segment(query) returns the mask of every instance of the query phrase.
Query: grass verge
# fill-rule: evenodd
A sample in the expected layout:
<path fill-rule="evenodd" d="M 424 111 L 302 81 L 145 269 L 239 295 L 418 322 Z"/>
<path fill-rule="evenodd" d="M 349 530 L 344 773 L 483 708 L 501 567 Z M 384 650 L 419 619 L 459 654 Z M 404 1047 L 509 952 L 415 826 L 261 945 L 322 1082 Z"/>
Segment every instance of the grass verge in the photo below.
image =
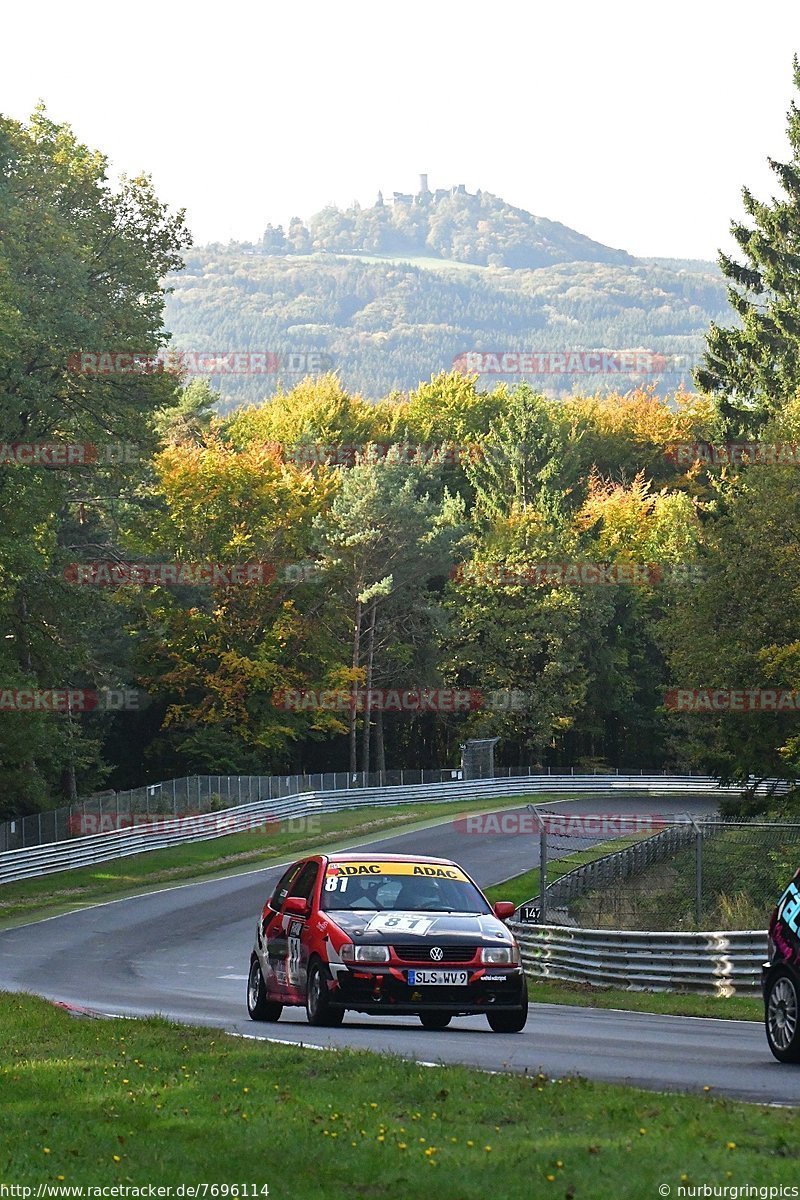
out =
<path fill-rule="evenodd" d="M 529 979 L 529 994 L 532 1002 L 585 1007 L 625 1010 L 661 1014 L 753 1021 L 763 1021 L 763 1004 L 759 996 L 741 996 L 725 997 L 707 996 L 690 993 L 634 992 L 623 989 L 598 987 L 590 984 L 546 979 Z"/>
<path fill-rule="evenodd" d="M 700 1095 L 659 1094 L 572 1079 L 491 1075 L 454 1067 L 430 1069 L 389 1057 L 350 1051 L 321 1053 L 292 1046 L 239 1040 L 214 1030 L 172 1026 L 162 1021 L 112 1022 L 77 1019 L 31 996 L 0 996 L 0 1077 L 3 1097 L 2 1176 L 9 1184 L 72 1186 L 212 1184 L 248 1186 L 247 1195 L 335 1200 L 344 1195 L 419 1199 L 435 1192 L 438 1200 L 484 1200 L 487 1194 L 510 1200 L 550 1195 L 616 1200 L 621 1196 L 658 1196 L 659 1186 L 702 1185 L 778 1184 L 799 1171 L 795 1113 Z"/>
<path fill-rule="evenodd" d="M 502 803 L 487 797 L 470 802 L 413 803 L 390 808 L 375 806 L 281 821 L 277 828 L 261 829 L 137 855 L 32 879 L 0 885 L 0 928 L 19 921 L 62 912 L 94 902 L 118 898 L 148 889 L 273 864 L 319 849 L 352 843 L 354 839 L 373 837 L 384 831 L 398 833 L 467 813 L 515 808 L 524 805 L 531 797 L 517 797 Z M 550 803 L 556 796 L 544 797 Z"/>

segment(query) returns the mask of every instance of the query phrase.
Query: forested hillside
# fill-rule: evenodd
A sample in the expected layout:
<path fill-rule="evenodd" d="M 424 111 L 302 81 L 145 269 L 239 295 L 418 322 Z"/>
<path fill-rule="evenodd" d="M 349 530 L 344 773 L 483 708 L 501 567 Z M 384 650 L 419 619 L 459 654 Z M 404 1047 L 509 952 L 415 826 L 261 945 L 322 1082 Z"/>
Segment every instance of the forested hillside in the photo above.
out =
<path fill-rule="evenodd" d="M 349 390 L 374 400 L 395 390 L 408 391 L 421 381 L 448 369 L 463 351 L 647 350 L 675 357 L 670 370 L 642 376 L 547 374 L 528 381 L 553 395 L 654 384 L 662 395 L 691 383 L 691 367 L 701 353 L 708 324 L 727 313 L 724 284 L 718 269 L 707 264 L 672 267 L 658 263 L 562 262 L 532 270 L 448 266 L 430 258 L 427 262 L 377 261 L 318 252 L 302 256 L 264 255 L 258 247 L 218 246 L 190 250 L 184 271 L 171 278 L 174 294 L 167 298 L 166 320 L 177 348 L 196 351 L 266 350 L 283 357 L 319 351 Z M 288 372 L 218 376 L 211 381 L 221 393 L 223 410 L 243 401 L 256 402 L 298 379 Z M 496 380 L 481 379 L 479 387 L 493 386 Z"/>

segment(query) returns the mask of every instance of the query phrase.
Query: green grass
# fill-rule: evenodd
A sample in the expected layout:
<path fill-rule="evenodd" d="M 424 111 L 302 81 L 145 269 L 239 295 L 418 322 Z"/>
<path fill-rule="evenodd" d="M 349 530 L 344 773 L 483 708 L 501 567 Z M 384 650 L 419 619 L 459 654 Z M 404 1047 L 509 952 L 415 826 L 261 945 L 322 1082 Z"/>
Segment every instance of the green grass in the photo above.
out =
<path fill-rule="evenodd" d="M 351 1196 L 415 1200 L 435 1193 L 438 1200 L 529 1200 L 543 1196 L 618 1200 L 620 1196 L 655 1197 L 661 1184 L 669 1184 L 675 1197 L 679 1183 L 725 1185 L 785 1183 L 800 1173 L 795 1111 L 736 1103 L 710 1094 L 659 1094 L 572 1079 L 491 1075 L 454 1067 L 429 1069 L 393 1058 L 352 1051 L 324 1052 L 234 1038 L 214 1030 L 176 1027 L 159 1020 L 112 1022 L 77 1019 L 32 997 L 0 995 L 0 1087 L 3 1099 L 0 1168 L 3 1182 L 30 1185 L 256 1184 L 274 1198 L 333 1200 Z M 426 1035 L 420 1031 L 420 1054 L 424 1054 Z"/>
<path fill-rule="evenodd" d="M 532 1002 L 666 1014 L 700 1017 L 756 1021 L 763 1021 L 763 1003 L 759 996 L 748 995 L 728 997 L 707 996 L 690 993 L 632 992 L 625 989 L 599 987 L 588 984 L 547 979 L 529 979 L 529 994 Z"/>
<path fill-rule="evenodd" d="M 0 885 L 0 928 L 19 921 L 62 912 L 94 902 L 121 897 L 145 890 L 286 861 L 314 850 L 352 844 L 354 839 L 373 838 L 385 831 L 397 833 L 434 822 L 456 818 L 463 813 L 521 807 L 532 797 L 508 798 L 503 804 L 485 797 L 471 802 L 412 803 L 390 808 L 376 806 L 282 821 L 277 829 L 255 830 L 162 850 L 158 850 L 38 878 Z M 540 802 L 554 802 L 555 796 L 539 797 Z"/>

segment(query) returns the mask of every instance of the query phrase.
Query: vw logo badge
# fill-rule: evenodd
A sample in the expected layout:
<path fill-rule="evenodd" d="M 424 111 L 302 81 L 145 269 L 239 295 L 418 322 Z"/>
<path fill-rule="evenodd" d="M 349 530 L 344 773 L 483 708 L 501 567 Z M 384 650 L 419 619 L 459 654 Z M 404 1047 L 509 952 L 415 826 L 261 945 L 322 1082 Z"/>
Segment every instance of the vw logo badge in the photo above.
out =
<path fill-rule="evenodd" d="M 441 948 L 437 946 L 433 946 L 430 951 L 430 958 L 435 961 L 441 961 L 443 958 L 443 952 Z"/>

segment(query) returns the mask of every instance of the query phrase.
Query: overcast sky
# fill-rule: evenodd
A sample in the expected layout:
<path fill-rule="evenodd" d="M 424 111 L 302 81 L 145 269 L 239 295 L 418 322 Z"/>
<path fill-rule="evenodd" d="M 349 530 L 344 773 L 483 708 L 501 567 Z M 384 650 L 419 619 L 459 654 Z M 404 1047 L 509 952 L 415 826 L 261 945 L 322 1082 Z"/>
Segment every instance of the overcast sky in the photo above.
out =
<path fill-rule="evenodd" d="M 791 59 L 800 46 L 800 6 L 797 1 L 677 0 L 666 6 L 630 0 L 474 3 L 470 0 L 336 1 L 231 0 L 213 5 L 176 0 L 32 1 L 3 8 L 0 111 L 23 120 L 41 98 L 54 119 L 69 121 L 82 139 L 107 154 L 115 171 L 151 172 L 162 200 L 187 209 L 195 240 L 257 239 L 267 223 L 310 214 L 326 204 L 373 203 L 378 189 L 412 191 L 425 170 L 431 187 L 465 183 L 638 255 L 710 257 L 726 242 L 730 218 L 740 214 L 739 190 L 745 182 L 761 197 L 775 190 L 765 158 L 786 156 L 785 116 L 792 93 Z"/>

